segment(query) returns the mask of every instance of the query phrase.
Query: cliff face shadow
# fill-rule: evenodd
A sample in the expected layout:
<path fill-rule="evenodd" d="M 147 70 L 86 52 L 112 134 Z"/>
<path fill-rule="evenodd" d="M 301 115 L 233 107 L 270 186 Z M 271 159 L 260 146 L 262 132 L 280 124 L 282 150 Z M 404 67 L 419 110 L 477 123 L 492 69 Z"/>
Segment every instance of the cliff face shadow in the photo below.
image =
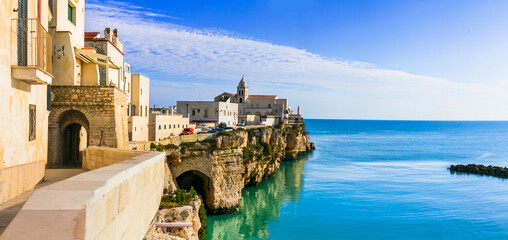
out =
<path fill-rule="evenodd" d="M 271 178 L 263 180 L 258 186 L 253 186 L 245 188 L 242 193 L 242 200 L 240 204 L 239 211 L 227 214 L 217 215 L 210 216 L 208 222 L 209 230 L 208 239 L 239 239 L 260 238 L 269 238 L 268 226 L 268 222 L 278 221 L 277 217 L 280 216 L 280 209 L 289 202 L 297 202 L 303 186 L 303 170 L 305 162 L 311 156 L 309 154 L 298 157 L 296 161 L 287 161 L 281 162 L 280 168 Z"/>

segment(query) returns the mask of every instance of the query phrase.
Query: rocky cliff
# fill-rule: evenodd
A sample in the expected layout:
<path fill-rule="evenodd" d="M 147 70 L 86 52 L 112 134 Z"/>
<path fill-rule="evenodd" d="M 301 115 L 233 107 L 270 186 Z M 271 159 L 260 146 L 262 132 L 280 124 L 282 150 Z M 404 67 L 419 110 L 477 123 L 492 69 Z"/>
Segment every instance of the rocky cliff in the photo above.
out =
<path fill-rule="evenodd" d="M 189 205 L 167 209 L 161 209 L 157 212 L 150 228 L 144 239 L 145 240 L 184 240 L 182 239 L 191 240 L 199 240 L 198 234 L 201 227 L 201 223 L 199 215 L 200 206 L 202 204 L 200 199 L 197 197 L 188 204 Z M 154 222 L 161 223 L 182 222 L 193 223 L 192 227 L 173 228 L 163 227 L 155 227 Z"/>
<path fill-rule="evenodd" d="M 200 142 L 182 144 L 178 146 L 163 146 L 167 154 L 169 165 L 175 181 L 182 188 L 188 188 L 192 185 L 203 197 L 208 210 L 213 213 L 223 213 L 236 210 L 240 202 L 242 190 L 246 185 L 255 185 L 264 179 L 273 175 L 278 170 L 281 160 L 293 160 L 298 155 L 303 154 L 312 149 L 313 145 L 310 140 L 303 124 L 297 125 L 284 125 L 279 128 L 266 127 L 251 129 L 240 129 L 219 133 L 212 139 Z"/>

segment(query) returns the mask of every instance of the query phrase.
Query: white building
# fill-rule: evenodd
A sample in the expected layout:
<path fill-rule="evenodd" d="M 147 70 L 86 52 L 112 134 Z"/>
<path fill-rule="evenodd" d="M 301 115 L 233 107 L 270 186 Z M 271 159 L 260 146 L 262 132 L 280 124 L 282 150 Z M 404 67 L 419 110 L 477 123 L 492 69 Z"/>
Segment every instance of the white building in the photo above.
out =
<path fill-rule="evenodd" d="M 220 101 L 224 99 L 231 99 L 231 102 L 235 102 L 238 103 L 240 120 L 245 120 L 250 124 L 275 125 L 283 122 L 288 123 L 291 117 L 292 121 L 295 119 L 300 119 L 302 118 L 294 114 L 292 116 L 292 111 L 287 99 L 280 99 L 275 95 L 251 95 L 250 96 L 248 86 L 243 76 L 237 87 L 237 94 L 225 92 L 215 97 L 215 101 Z"/>
<path fill-rule="evenodd" d="M 173 108 L 154 108 L 156 107 L 150 109 L 149 122 L 149 141 L 156 141 L 164 139 L 173 136 L 178 136 L 183 130 L 185 128 L 189 127 L 190 123 L 188 117 L 184 115 L 178 114 L 173 114 Z"/>
<path fill-rule="evenodd" d="M 232 125 L 236 125 L 238 122 L 238 103 L 231 102 L 232 98 L 224 98 L 219 101 L 177 101 L 177 109 L 178 113 L 189 117 L 190 122 L 198 124 L 205 125 L 215 126 L 221 123 L 225 123 L 229 126 Z"/>

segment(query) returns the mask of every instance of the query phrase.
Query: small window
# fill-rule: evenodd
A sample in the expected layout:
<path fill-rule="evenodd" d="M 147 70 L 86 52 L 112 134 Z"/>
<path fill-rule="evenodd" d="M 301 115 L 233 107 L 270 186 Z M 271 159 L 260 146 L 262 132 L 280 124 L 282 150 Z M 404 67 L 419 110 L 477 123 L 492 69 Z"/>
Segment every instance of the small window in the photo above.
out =
<path fill-rule="evenodd" d="M 164 129 L 166 129 L 166 125 L 164 125 Z"/>
<path fill-rule="evenodd" d="M 173 128 L 176 128 L 176 124 L 175 125 L 174 123 Z"/>
<path fill-rule="evenodd" d="M 161 130 L 161 125 L 159 125 L 159 130 Z"/>
<path fill-rule="evenodd" d="M 171 124 L 167 125 L 169 126 L 169 129 L 171 129 Z"/>
<path fill-rule="evenodd" d="M 76 24 L 76 12 L 75 7 L 70 3 L 72 2 L 68 2 L 68 20 L 74 24 Z"/>
<path fill-rule="evenodd" d="M 35 140 L 36 138 L 36 105 L 30 104 L 29 107 L 29 141 Z"/>
<path fill-rule="evenodd" d="M 50 12 L 51 13 L 53 13 L 53 0 L 48 0 L 48 4 Z"/>
<path fill-rule="evenodd" d="M 180 128 L 180 124 L 178 124 L 178 128 Z"/>
<path fill-rule="evenodd" d="M 192 113 L 192 115 L 195 116 L 195 110 L 193 108 Z"/>

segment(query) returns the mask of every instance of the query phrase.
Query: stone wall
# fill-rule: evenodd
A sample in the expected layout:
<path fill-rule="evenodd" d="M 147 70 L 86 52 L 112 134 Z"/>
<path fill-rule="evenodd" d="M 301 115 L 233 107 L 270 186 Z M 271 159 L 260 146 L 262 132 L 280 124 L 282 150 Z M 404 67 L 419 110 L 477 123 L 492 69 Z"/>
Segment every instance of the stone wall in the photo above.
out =
<path fill-rule="evenodd" d="M 201 177 L 206 176 L 205 204 L 211 213 L 221 213 L 233 211 L 237 208 L 241 199 L 241 191 L 247 185 L 255 185 L 274 174 L 280 166 L 280 161 L 295 159 L 297 155 L 305 153 L 313 148 L 303 124 L 301 125 L 285 125 L 278 129 L 267 127 L 218 133 L 213 139 L 200 142 L 181 144 L 179 148 L 166 149 L 171 171 L 176 183 L 178 183 L 178 177 L 189 172 L 200 173 Z"/>
<path fill-rule="evenodd" d="M 163 191 L 165 179 L 165 154 L 157 152 L 143 152 L 145 153 L 115 164 L 84 173 L 36 190 L 1 236 L 0 239 L 105 239 L 109 240 L 118 239 L 142 239 L 148 230 L 158 208 Z M 111 149 L 102 149 L 106 152 Z"/>
<path fill-rule="evenodd" d="M 93 170 L 114 164 L 128 159 L 137 156 L 147 153 L 143 151 L 136 151 L 117 149 L 113 148 L 95 147 L 88 147 L 84 152 L 83 156 L 82 169 L 89 171 Z"/>
<path fill-rule="evenodd" d="M 63 135 L 65 128 L 71 124 L 78 123 L 87 130 L 87 146 L 101 146 L 125 149 L 128 147 L 126 97 L 125 93 L 114 87 L 98 86 L 52 86 L 52 90 L 54 98 L 51 104 L 52 109 L 49 118 L 49 128 L 48 167 L 58 167 L 62 165 L 63 151 Z"/>

